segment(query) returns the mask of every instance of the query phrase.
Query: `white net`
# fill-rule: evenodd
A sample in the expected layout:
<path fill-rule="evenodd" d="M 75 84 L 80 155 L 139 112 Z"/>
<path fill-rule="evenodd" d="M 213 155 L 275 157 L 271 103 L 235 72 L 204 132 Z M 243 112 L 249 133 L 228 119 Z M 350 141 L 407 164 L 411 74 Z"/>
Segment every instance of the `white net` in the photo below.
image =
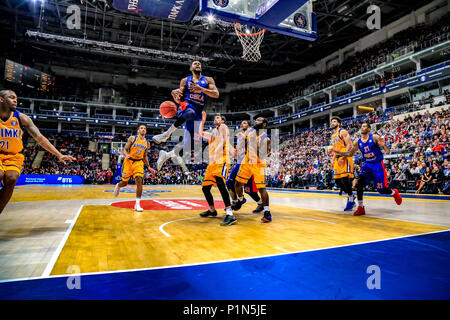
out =
<path fill-rule="evenodd" d="M 256 62 L 261 59 L 260 46 L 262 42 L 264 37 L 265 29 L 261 29 L 256 27 L 251 26 L 243 25 L 237 22 L 234 27 L 243 48 L 243 53 L 242 58 L 247 61 L 252 62 Z"/>

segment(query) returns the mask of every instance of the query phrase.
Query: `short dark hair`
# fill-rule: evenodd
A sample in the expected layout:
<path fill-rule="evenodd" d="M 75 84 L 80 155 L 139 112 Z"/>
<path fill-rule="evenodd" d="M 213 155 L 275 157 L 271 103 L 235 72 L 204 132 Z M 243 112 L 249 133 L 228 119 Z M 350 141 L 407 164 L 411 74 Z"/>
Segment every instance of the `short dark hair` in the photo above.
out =
<path fill-rule="evenodd" d="M 221 113 L 217 113 L 216 112 L 215 117 L 220 116 L 223 121 L 225 122 L 226 121 L 226 117 L 225 116 L 220 114 Z"/>
<path fill-rule="evenodd" d="M 337 120 L 339 123 L 340 125 L 341 123 L 341 118 L 338 116 L 332 116 L 331 121 L 333 120 Z"/>
<path fill-rule="evenodd" d="M 263 124 L 267 125 L 265 127 L 267 128 L 269 124 L 267 119 L 265 118 L 263 118 Z"/>
<path fill-rule="evenodd" d="M 7 90 L 1 90 L 0 92 L 0 96 L 2 97 L 4 97 L 8 94 L 6 93 L 12 92 L 14 91 L 10 90 L 6 89 Z"/>
<path fill-rule="evenodd" d="M 146 128 L 147 128 L 147 125 L 145 124 L 139 124 L 137 128 L 138 131 L 140 127 L 143 126 Z"/>
<path fill-rule="evenodd" d="M 363 124 L 366 124 L 370 129 L 371 125 L 368 121 L 364 121 L 361 123 L 361 127 Z"/>

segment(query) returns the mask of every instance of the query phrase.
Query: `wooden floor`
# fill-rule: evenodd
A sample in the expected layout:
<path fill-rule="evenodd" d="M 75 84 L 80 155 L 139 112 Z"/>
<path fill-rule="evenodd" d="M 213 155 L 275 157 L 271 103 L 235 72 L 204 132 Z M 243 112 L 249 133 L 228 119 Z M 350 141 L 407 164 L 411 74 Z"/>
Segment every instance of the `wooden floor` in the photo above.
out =
<path fill-rule="evenodd" d="M 199 186 L 145 186 L 143 207 L 159 209 L 137 213 L 131 209 L 121 208 L 110 204 L 133 200 L 134 188 L 125 188 L 118 198 L 113 197 L 113 186 L 77 186 L 69 187 L 47 186 L 19 186 L 15 192 L 11 202 L 0 216 L 0 280 L 67 274 L 69 267 L 75 266 L 83 273 L 125 270 L 212 262 L 318 249 L 427 233 L 450 229 L 449 201 L 437 200 L 405 199 L 402 206 L 397 206 L 391 198 L 373 197 L 365 199 L 367 216 L 355 217 L 350 213 L 344 213 L 345 198 L 335 194 L 305 193 L 282 191 L 270 191 L 273 222 L 269 224 L 262 224 L 259 216 L 251 213 L 256 204 L 250 200 L 237 214 L 238 224 L 228 227 L 220 227 L 223 217 L 221 209 L 217 218 L 199 218 L 203 196 Z M 215 200 L 221 199 L 219 193 L 214 191 Z"/>

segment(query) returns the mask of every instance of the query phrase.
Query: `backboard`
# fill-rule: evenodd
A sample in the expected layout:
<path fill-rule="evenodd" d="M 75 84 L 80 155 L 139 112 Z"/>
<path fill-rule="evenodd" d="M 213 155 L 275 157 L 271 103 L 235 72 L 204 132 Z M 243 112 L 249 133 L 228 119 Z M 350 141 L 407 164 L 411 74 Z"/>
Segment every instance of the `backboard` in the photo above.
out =
<path fill-rule="evenodd" d="M 231 22 L 238 22 L 242 24 L 253 26 L 294 37 L 312 41 L 316 40 L 317 36 L 317 31 L 316 16 L 312 9 L 312 0 L 200 0 L 200 13 L 205 15 L 212 14 L 217 18 Z"/>

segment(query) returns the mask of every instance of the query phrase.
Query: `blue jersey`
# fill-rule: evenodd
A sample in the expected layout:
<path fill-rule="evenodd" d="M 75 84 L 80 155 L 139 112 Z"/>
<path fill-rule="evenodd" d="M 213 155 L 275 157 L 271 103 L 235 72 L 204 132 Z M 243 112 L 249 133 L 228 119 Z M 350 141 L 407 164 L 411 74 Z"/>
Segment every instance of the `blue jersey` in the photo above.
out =
<path fill-rule="evenodd" d="M 191 108 L 195 109 L 195 111 L 200 112 L 202 111 L 207 102 L 207 95 L 201 92 L 194 92 L 192 88 L 193 77 L 188 75 L 186 82 L 184 90 L 184 99 Z M 205 76 L 202 76 L 197 83 L 200 87 L 207 88 L 209 86 Z"/>
<path fill-rule="evenodd" d="M 372 134 L 370 134 L 368 140 L 365 142 L 362 141 L 361 138 L 358 140 L 358 144 L 359 148 L 362 153 L 365 160 L 365 162 L 371 162 L 369 163 L 379 162 L 383 160 L 384 158 L 380 148 L 375 142 Z"/>

